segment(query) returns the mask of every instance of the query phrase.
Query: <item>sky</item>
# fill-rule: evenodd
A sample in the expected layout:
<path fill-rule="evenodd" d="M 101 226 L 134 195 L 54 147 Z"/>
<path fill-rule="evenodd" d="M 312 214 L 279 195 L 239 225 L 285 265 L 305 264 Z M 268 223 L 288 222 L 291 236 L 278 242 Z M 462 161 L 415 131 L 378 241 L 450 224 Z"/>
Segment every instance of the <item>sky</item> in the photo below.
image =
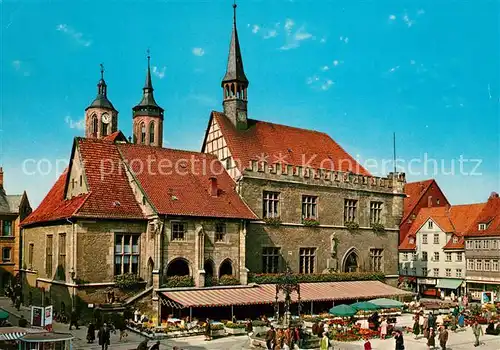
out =
<path fill-rule="evenodd" d="M 382 163 L 393 158 L 393 136 L 395 132 L 398 168 L 406 172 L 408 181 L 435 178 L 452 204 L 485 202 L 491 192 L 500 190 L 500 58 L 499 1 L 299 1 L 238 1 L 237 18 L 238 30 L 246 74 L 249 80 L 248 107 L 251 118 L 326 132 L 376 176 L 393 170 Z M 83 136 L 84 110 L 95 97 L 100 63 L 104 64 L 109 99 L 119 111 L 119 127 L 128 137 L 131 133 L 132 107 L 140 102 L 146 67 L 146 51 L 150 48 L 156 101 L 165 109 L 164 147 L 200 150 L 210 111 L 222 109 L 220 81 L 224 75 L 232 24 L 232 1 L 52 1 L 18 1 L 0 0 L 0 164 L 5 170 L 5 189 L 11 194 L 27 191 L 33 207 L 38 205 L 67 164 L 74 136 Z"/>

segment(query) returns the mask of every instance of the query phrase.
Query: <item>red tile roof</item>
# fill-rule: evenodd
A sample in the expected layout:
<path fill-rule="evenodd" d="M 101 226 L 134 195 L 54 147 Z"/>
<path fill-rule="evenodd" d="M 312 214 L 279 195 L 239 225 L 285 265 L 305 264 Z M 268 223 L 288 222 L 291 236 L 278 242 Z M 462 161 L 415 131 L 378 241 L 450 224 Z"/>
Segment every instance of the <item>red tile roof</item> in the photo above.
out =
<path fill-rule="evenodd" d="M 430 179 L 427 180 L 409 183 L 405 184 L 404 188 L 404 192 L 407 196 L 404 198 L 404 202 L 403 223 L 407 217 L 413 210 L 427 190 L 435 180 Z"/>
<path fill-rule="evenodd" d="M 164 296 L 185 307 L 205 307 L 239 305 L 266 304 L 271 304 L 275 302 L 275 298 L 276 288 L 274 284 L 267 284 L 249 287 L 239 288 L 207 288 L 195 290 L 194 289 L 181 291 L 169 291 L 163 292 Z M 302 302 L 311 301 L 349 300 L 356 299 L 370 299 L 374 298 L 407 295 L 412 293 L 401 290 L 378 281 L 352 281 L 348 282 L 332 282 L 300 283 L 301 299 Z M 291 293 L 292 302 L 297 302 L 297 293 Z M 284 300 L 282 292 L 279 297 L 280 301 Z"/>
<path fill-rule="evenodd" d="M 408 234 L 403 241 L 399 246 L 398 250 L 416 250 L 416 242 L 415 235 L 413 234 Z"/>
<path fill-rule="evenodd" d="M 453 234 L 447 244 L 442 248 L 446 250 L 451 249 L 464 249 L 464 238 L 465 237 L 454 234 Z M 456 236 L 457 240 L 456 242 L 453 241 Z"/>
<path fill-rule="evenodd" d="M 123 158 L 129 165 L 152 204 L 160 214 L 185 215 L 192 216 L 209 217 L 253 219 L 257 218 L 238 195 L 235 189 L 236 184 L 224 169 L 221 163 L 215 156 L 202 153 L 160 148 L 130 144 L 117 144 L 118 148 L 122 154 Z M 211 178 L 216 178 L 218 191 L 217 196 L 211 196 L 210 191 Z M 141 165 L 144 166 L 148 157 L 153 160 L 150 167 L 151 171 L 141 171 Z M 166 166 L 167 162 L 170 166 Z"/>
<path fill-rule="evenodd" d="M 492 193 L 484 207 L 478 216 L 473 222 L 470 226 L 466 233 L 466 236 L 500 236 L 500 196 L 496 193 Z M 479 224 L 486 224 L 487 226 L 485 230 L 479 230 Z"/>
<path fill-rule="evenodd" d="M 414 249 L 413 245 L 409 245 L 408 241 L 410 236 L 415 237 L 417 233 L 426 222 L 430 219 L 445 233 L 452 233 L 460 238 L 464 234 L 477 217 L 486 204 L 480 202 L 479 204 L 457 205 L 455 206 L 423 208 L 418 212 L 417 216 L 413 222 L 408 234 L 401 244 L 399 249 Z M 452 239 L 445 245 L 445 249 L 459 249 L 463 248 L 463 239 L 459 239 L 459 242 L 453 244 Z"/>
<path fill-rule="evenodd" d="M 340 171 L 350 171 L 357 174 L 370 175 L 370 173 L 365 169 L 328 135 L 321 132 L 303 129 L 261 121 L 249 119 L 247 130 L 237 130 L 226 116 L 222 113 L 213 111 L 210 119 L 215 118 L 224 136 L 232 155 L 237 161 L 238 169 L 243 170 L 250 165 L 251 160 L 262 160 L 263 156 L 268 163 L 280 162 L 297 166 L 308 166 L 314 168 L 321 168 Z"/>
<path fill-rule="evenodd" d="M 68 180 L 68 170 L 61 176 L 36 210 L 22 222 L 23 226 L 75 217 L 122 219 L 144 219 L 144 215 L 134 194 L 127 175 L 127 170 L 132 170 L 147 198 L 160 214 L 247 219 L 257 218 L 237 194 L 234 182 L 225 171 L 221 164 L 214 156 L 201 153 L 175 150 L 113 142 L 105 139 L 101 140 L 93 139 L 75 138 L 75 147 L 80 154 L 89 191 L 89 193 L 65 200 L 65 185 Z M 209 193 L 211 177 L 217 178 L 218 194 L 215 198 Z M 170 174 L 161 173 L 164 169 L 166 163 L 174 166 L 166 169 Z M 188 167 L 177 166 L 184 162 Z"/>
<path fill-rule="evenodd" d="M 89 196 L 88 194 L 81 195 L 68 200 L 64 200 L 64 192 L 66 180 L 68 173 L 67 168 L 56 182 L 49 192 L 40 204 L 37 209 L 30 214 L 22 223 L 23 226 L 33 224 L 39 222 L 49 222 L 69 218 L 73 216 Z"/>

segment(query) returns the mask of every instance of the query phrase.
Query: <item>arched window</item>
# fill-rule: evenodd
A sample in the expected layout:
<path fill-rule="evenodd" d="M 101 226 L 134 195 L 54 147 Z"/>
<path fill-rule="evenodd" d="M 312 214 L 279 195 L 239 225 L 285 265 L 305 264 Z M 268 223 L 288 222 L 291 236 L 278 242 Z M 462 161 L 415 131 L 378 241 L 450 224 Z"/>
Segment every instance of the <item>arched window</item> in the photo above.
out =
<path fill-rule="evenodd" d="M 167 269 L 167 275 L 168 277 L 173 276 L 183 276 L 190 275 L 190 271 L 188 261 L 182 258 L 176 258 L 169 263 Z"/>
<path fill-rule="evenodd" d="M 155 125 L 154 121 L 151 121 L 149 127 L 149 142 L 150 144 L 154 144 L 155 140 Z"/>
<path fill-rule="evenodd" d="M 96 115 L 94 113 L 91 118 L 91 132 L 92 136 L 97 136 L 98 130 L 98 120 Z"/>
<path fill-rule="evenodd" d="M 225 259 L 221 264 L 219 268 L 219 278 L 225 275 L 229 275 L 230 277 L 233 273 L 233 270 L 231 261 L 229 259 Z"/>
<path fill-rule="evenodd" d="M 141 144 L 145 144 L 146 142 L 146 128 L 144 123 L 142 123 L 141 126 Z"/>
<path fill-rule="evenodd" d="M 344 259 L 344 266 L 343 268 L 344 272 L 357 272 L 359 268 L 359 260 L 358 255 L 355 249 L 351 249 Z"/>
<path fill-rule="evenodd" d="M 103 136 L 107 136 L 108 134 L 108 126 L 110 125 L 103 122 L 101 122 L 102 137 Z"/>

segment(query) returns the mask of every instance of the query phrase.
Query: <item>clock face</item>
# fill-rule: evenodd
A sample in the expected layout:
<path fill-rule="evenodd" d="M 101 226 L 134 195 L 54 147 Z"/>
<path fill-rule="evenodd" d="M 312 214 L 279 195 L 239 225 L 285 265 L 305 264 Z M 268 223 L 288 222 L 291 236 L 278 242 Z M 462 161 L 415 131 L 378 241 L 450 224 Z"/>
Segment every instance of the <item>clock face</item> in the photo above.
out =
<path fill-rule="evenodd" d="M 238 111 L 238 112 L 237 116 L 239 121 L 245 121 L 246 117 L 245 112 L 241 111 Z"/>
<path fill-rule="evenodd" d="M 111 121 L 111 116 L 107 113 L 103 113 L 101 117 L 103 123 L 106 124 L 110 123 Z"/>

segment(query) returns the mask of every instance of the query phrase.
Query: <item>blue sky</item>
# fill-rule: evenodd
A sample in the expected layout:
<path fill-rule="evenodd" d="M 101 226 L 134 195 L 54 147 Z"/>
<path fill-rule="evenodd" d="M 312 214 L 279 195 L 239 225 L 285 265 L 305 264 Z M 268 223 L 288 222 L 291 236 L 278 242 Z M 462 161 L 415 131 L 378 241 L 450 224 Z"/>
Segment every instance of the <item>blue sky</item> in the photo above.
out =
<path fill-rule="evenodd" d="M 368 169 L 379 175 L 381 159 L 392 159 L 392 133 L 397 132 L 397 157 L 405 160 L 430 158 L 438 160 L 439 169 L 414 161 L 408 181 L 435 177 L 453 204 L 485 201 L 491 191 L 499 191 L 500 125 L 500 61 L 499 6 L 497 1 L 379 1 L 375 2 L 329 1 L 239 1 L 238 26 L 246 73 L 249 80 L 249 115 L 254 118 L 327 132 L 350 153 L 362 161 L 375 160 L 379 165 Z M 4 167 L 7 192 L 14 193 L 26 189 L 33 204 L 37 205 L 49 189 L 70 154 L 73 137 L 83 135 L 82 120 L 85 108 L 95 96 L 100 62 L 105 63 L 109 97 L 119 112 L 119 127 L 128 136 L 131 132 L 131 109 L 140 99 L 145 75 L 147 47 L 151 49 L 156 101 L 165 109 L 164 138 L 166 147 L 199 150 L 211 109 L 221 110 L 220 81 L 224 73 L 232 21 L 231 1 L 98 2 L 94 1 L 46 2 L 0 0 L 1 23 L 0 162 Z M 34 176 L 23 173 L 23 161 L 34 158 L 42 165 Z M 465 174 L 459 174 L 459 157 L 469 159 L 463 167 Z M 453 163 L 457 174 L 448 174 Z"/>

